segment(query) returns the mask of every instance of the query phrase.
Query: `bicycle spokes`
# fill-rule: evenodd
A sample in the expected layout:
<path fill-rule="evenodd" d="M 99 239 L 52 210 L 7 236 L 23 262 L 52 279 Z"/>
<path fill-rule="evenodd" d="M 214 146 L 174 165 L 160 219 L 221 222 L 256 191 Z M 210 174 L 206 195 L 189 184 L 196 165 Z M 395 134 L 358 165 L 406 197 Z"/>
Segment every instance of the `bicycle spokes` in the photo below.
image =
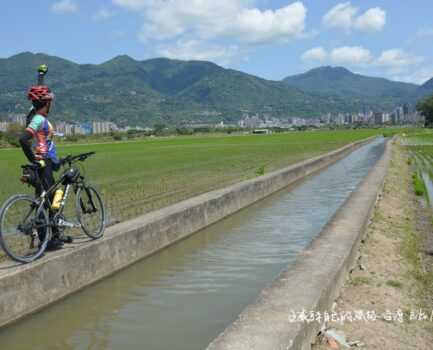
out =
<path fill-rule="evenodd" d="M 0 214 L 0 242 L 5 252 L 13 259 L 22 262 L 27 262 L 32 261 L 43 253 L 44 244 L 49 238 L 50 229 L 48 215 L 43 209 L 39 209 L 37 204 L 31 197 L 23 195 L 18 195 L 11 198 L 6 204 Z"/>
<path fill-rule="evenodd" d="M 87 186 L 80 189 L 77 193 L 77 217 L 85 234 L 94 239 L 100 238 L 103 234 L 105 226 L 105 212 L 101 197 L 97 191 L 92 186 Z"/>

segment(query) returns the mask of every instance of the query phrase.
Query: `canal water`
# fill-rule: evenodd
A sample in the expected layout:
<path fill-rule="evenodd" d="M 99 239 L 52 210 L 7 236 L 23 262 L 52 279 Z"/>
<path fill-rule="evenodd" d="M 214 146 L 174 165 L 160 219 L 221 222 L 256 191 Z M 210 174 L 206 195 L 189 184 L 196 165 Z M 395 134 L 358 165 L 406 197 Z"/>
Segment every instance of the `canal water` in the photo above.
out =
<path fill-rule="evenodd" d="M 228 326 L 247 305 L 254 302 L 262 289 L 276 278 L 282 269 L 295 260 L 300 251 L 312 241 L 384 152 L 384 139 L 379 139 L 357 150 L 320 173 L 257 203 L 169 248 L 48 308 L 12 326 L 0 330 L 0 349 L 15 350 L 27 349 L 38 350 L 59 349 L 64 350 L 99 349 L 194 350 L 203 349 L 222 331 Z"/>

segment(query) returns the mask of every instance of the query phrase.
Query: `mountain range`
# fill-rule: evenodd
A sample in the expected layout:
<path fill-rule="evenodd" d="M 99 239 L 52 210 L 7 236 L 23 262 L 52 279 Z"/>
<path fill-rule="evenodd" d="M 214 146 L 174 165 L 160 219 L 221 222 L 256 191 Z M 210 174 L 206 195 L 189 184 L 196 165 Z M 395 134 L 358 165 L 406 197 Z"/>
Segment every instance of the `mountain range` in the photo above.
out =
<path fill-rule="evenodd" d="M 299 75 L 291 76 L 279 81 L 271 81 L 231 69 L 226 69 L 210 62 L 198 61 L 184 61 L 159 58 L 142 61 L 135 60 L 128 56 L 119 56 L 101 64 L 78 64 L 58 57 L 26 52 L 0 60 L 0 119 L 10 113 L 25 113 L 30 106 L 24 95 L 29 86 L 35 83 L 35 68 L 42 63 L 48 64 L 50 70 L 45 82 L 56 93 L 54 119 L 70 121 L 111 120 L 120 125 L 152 125 L 158 122 L 174 124 L 226 121 L 235 122 L 247 111 L 251 113 L 266 113 L 278 117 L 296 116 L 301 117 L 311 117 L 329 113 L 362 111 L 366 109 L 381 110 L 391 110 L 400 104 L 407 103 L 414 105 L 420 98 L 433 93 L 433 78 L 421 86 L 355 74 L 342 67 L 320 67 Z"/>

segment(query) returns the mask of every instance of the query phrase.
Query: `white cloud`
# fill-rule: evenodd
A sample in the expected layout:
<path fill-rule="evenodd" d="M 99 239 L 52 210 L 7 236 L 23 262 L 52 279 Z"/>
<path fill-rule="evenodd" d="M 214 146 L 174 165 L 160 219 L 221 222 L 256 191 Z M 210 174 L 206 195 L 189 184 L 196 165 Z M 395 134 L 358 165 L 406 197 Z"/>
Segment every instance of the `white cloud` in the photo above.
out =
<path fill-rule="evenodd" d="M 358 9 L 354 7 L 348 2 L 344 3 L 338 4 L 334 7 L 323 17 L 323 24 L 329 28 L 333 28 L 349 30 L 353 27 L 353 21 L 354 17 L 358 11 Z"/>
<path fill-rule="evenodd" d="M 371 62 L 373 58 L 371 53 L 369 50 L 359 46 L 346 46 L 333 49 L 330 54 L 330 57 L 333 63 L 340 64 L 356 65 L 365 64 Z"/>
<path fill-rule="evenodd" d="M 78 9 L 77 5 L 71 0 L 62 0 L 57 2 L 52 5 L 51 9 L 54 13 L 61 14 L 67 14 L 76 12 Z"/>
<path fill-rule="evenodd" d="M 354 27 L 359 30 L 368 32 L 369 31 L 381 31 L 385 25 L 386 21 L 386 12 L 377 6 L 376 8 L 372 8 L 368 10 L 363 14 L 356 19 L 354 23 Z"/>
<path fill-rule="evenodd" d="M 314 61 L 322 63 L 325 62 L 335 64 L 342 64 L 350 66 L 364 66 L 368 63 L 372 63 L 374 60 L 372 53 L 369 50 L 359 46 L 344 46 L 342 47 L 338 47 L 328 51 L 322 47 L 316 47 L 306 51 L 301 57 L 302 60 L 308 62 L 314 62 Z"/>
<path fill-rule="evenodd" d="M 300 58 L 304 61 L 309 61 L 326 62 L 336 64 L 344 64 L 352 66 L 362 66 L 368 63 L 373 66 L 386 68 L 391 73 L 395 74 L 410 69 L 415 70 L 413 66 L 421 63 L 426 59 L 423 57 L 414 55 L 398 48 L 382 51 L 380 55 L 375 57 L 369 50 L 360 46 L 344 46 L 340 47 L 337 47 L 329 51 L 322 47 L 316 47 L 306 51 Z"/>
<path fill-rule="evenodd" d="M 395 68 L 393 69 L 407 67 L 413 65 L 418 64 L 424 61 L 423 57 L 413 55 L 408 53 L 401 49 L 392 49 L 383 51 L 377 61 L 377 64 L 383 66 L 390 68 Z"/>
<path fill-rule="evenodd" d="M 308 63 L 321 64 L 344 65 L 356 70 L 357 68 L 362 70 L 362 74 L 374 72 L 373 75 L 385 76 L 393 80 L 422 84 L 433 77 L 433 66 L 426 61 L 425 57 L 419 56 L 400 48 L 396 48 L 382 51 L 379 55 L 373 55 L 370 50 L 359 46 L 344 46 L 334 48 L 330 50 L 322 47 L 315 47 L 304 52 L 301 57 L 302 61 Z"/>
<path fill-rule="evenodd" d="M 303 61 L 324 61 L 327 59 L 328 55 L 326 51 L 323 47 L 317 47 L 306 51 L 301 57 Z"/>
<path fill-rule="evenodd" d="M 209 44 L 194 40 L 185 40 L 179 39 L 174 46 L 172 45 L 158 48 L 157 53 L 162 56 L 173 59 L 190 60 L 202 60 L 206 61 L 210 60 L 218 63 L 224 65 L 229 63 L 239 55 L 239 47 L 235 45 L 227 47 L 216 45 L 209 45 Z"/>
<path fill-rule="evenodd" d="M 377 7 L 369 9 L 364 13 L 358 16 L 359 8 L 352 6 L 350 2 L 346 2 L 335 5 L 323 18 L 323 23 L 326 27 L 334 29 L 342 29 L 348 32 L 353 29 L 367 32 L 374 31 L 381 31 L 386 23 L 386 13 L 382 8 Z"/>
<path fill-rule="evenodd" d="M 245 52 L 255 45 L 262 45 L 285 42 L 294 39 L 305 39 L 309 34 L 305 32 L 305 23 L 307 10 L 301 1 L 296 1 L 278 9 L 259 9 L 254 6 L 255 0 L 133 0 L 112 0 L 115 5 L 137 13 L 143 17 L 143 23 L 138 35 L 139 39 L 146 43 L 162 42 L 163 52 L 171 57 L 183 57 L 205 59 L 205 57 L 222 61 L 222 55 L 229 61 L 233 56 L 233 47 L 243 47 L 239 52 Z M 176 40 L 176 47 L 168 48 L 167 44 Z M 224 48 L 220 42 L 230 42 Z"/>
<path fill-rule="evenodd" d="M 94 19 L 99 21 L 100 20 L 105 20 L 110 18 L 114 16 L 114 12 L 106 8 L 102 8 L 98 10 L 93 17 Z"/>
<path fill-rule="evenodd" d="M 304 33 L 306 16 L 307 10 L 301 2 L 296 2 L 274 11 L 270 10 L 261 11 L 257 9 L 243 9 L 237 16 L 232 24 L 232 28 L 228 30 L 226 34 L 230 35 L 234 35 L 241 41 L 256 43 L 266 43 L 281 40 L 285 41 L 296 37 Z"/>
<path fill-rule="evenodd" d="M 302 2 L 298 1 L 276 10 L 262 10 L 247 6 L 252 2 L 248 0 L 173 0 L 169 1 L 159 0 L 113 0 L 113 4 L 141 13 L 144 17 L 144 22 L 139 37 L 144 40 L 176 38 L 182 35 L 203 39 L 222 37 L 227 37 L 242 42 L 259 44 L 292 39 L 304 34 L 305 20 L 307 11 Z"/>

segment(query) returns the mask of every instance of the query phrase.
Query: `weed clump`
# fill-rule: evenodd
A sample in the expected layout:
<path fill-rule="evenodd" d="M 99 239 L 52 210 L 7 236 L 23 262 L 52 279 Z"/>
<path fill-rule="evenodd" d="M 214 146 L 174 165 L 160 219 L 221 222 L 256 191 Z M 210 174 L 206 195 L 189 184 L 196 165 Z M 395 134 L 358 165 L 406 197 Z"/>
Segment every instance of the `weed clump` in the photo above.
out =
<path fill-rule="evenodd" d="M 394 288 L 402 288 L 402 283 L 398 281 L 393 280 L 389 280 L 386 282 L 386 286 L 387 285 Z"/>
<path fill-rule="evenodd" d="M 426 191 L 425 185 L 423 180 L 419 174 L 418 172 L 417 172 L 412 175 L 413 184 L 415 193 L 417 196 L 421 196 L 425 195 Z"/>
<path fill-rule="evenodd" d="M 261 176 L 265 174 L 265 167 L 264 165 L 262 166 L 257 169 L 255 174 L 258 176 Z"/>
<path fill-rule="evenodd" d="M 367 277 L 359 276 L 351 279 L 350 283 L 354 286 L 367 285 L 371 284 L 372 281 L 371 278 Z"/>

